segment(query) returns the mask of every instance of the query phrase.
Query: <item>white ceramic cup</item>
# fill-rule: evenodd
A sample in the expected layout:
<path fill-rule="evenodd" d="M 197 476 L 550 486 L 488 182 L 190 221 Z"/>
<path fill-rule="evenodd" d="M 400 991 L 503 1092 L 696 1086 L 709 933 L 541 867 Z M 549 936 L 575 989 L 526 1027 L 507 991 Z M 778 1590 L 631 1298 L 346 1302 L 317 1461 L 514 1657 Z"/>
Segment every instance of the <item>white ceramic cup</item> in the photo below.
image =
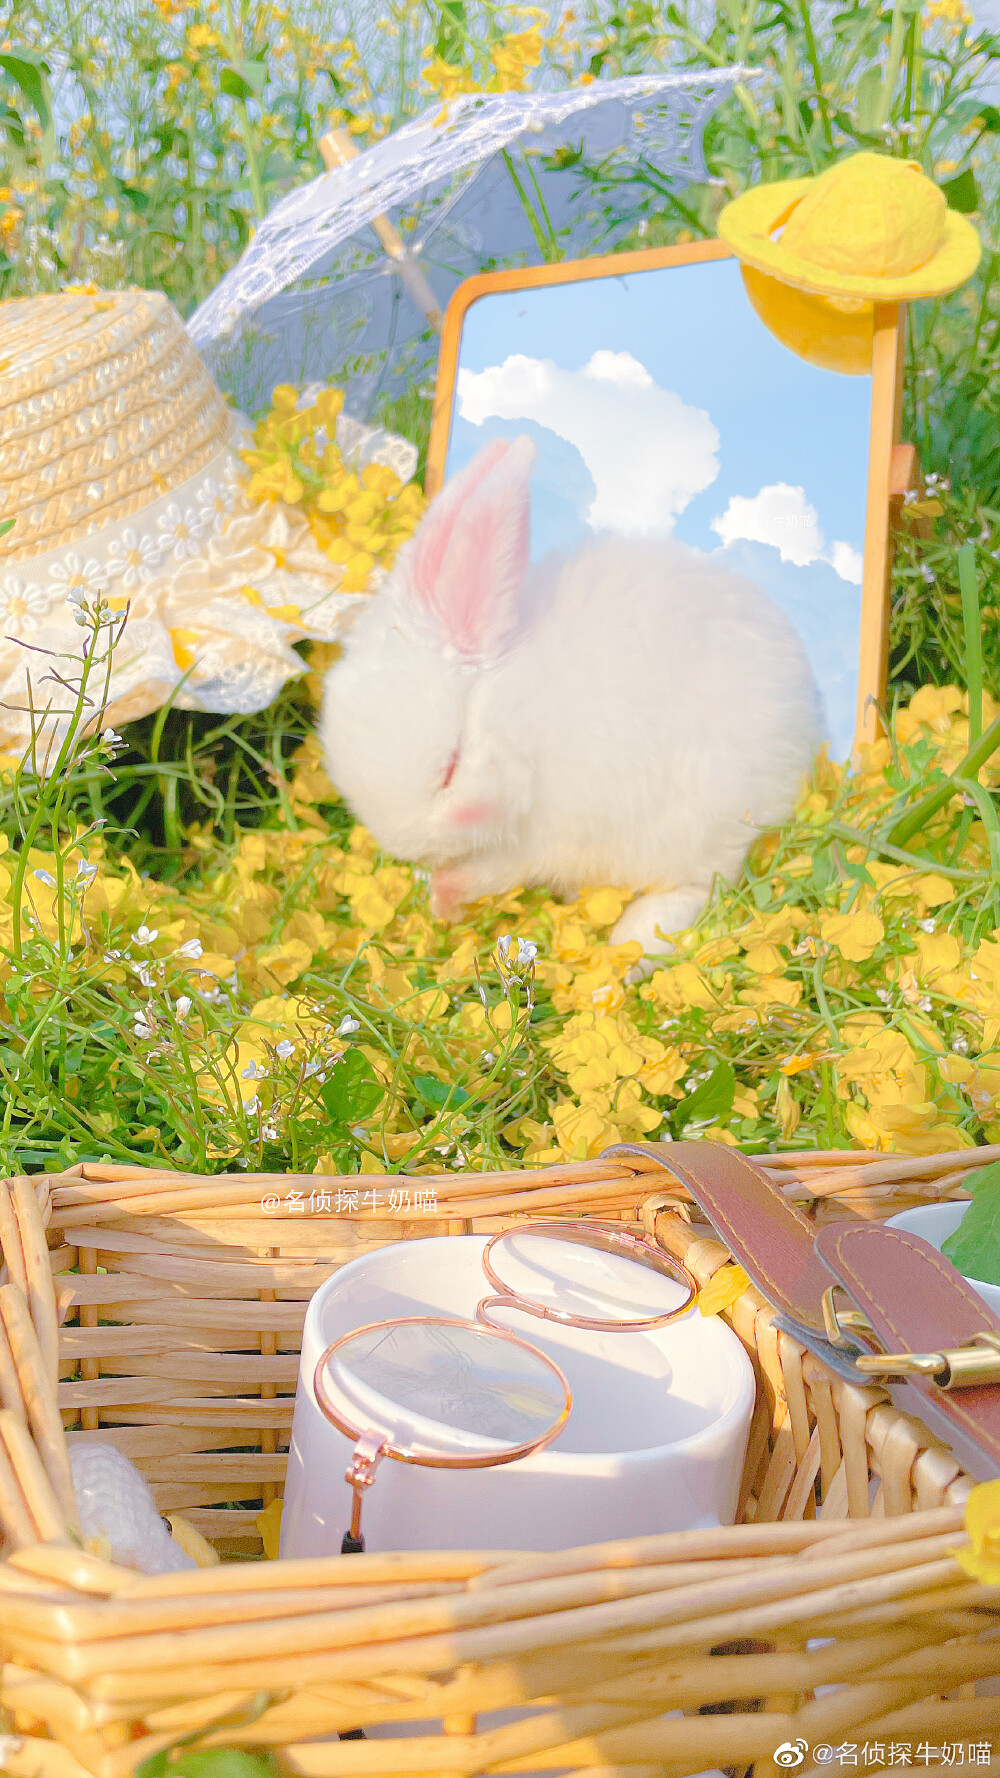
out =
<path fill-rule="evenodd" d="M 887 1226 L 910 1232 L 920 1237 L 940 1251 L 943 1243 L 960 1225 L 969 1207 L 968 1201 L 921 1206 L 901 1213 L 887 1220 Z M 983 1299 L 995 1314 L 1000 1315 L 1000 1286 L 970 1278 L 966 1281 Z"/>
<path fill-rule="evenodd" d="M 385 1458 L 364 1498 L 362 1526 L 367 1549 L 487 1548 L 549 1550 L 600 1541 L 733 1522 L 754 1397 L 753 1369 L 739 1340 L 721 1320 L 692 1311 L 675 1323 L 645 1332 L 597 1332 L 563 1327 L 515 1313 L 503 1323 L 545 1352 L 565 1372 L 574 1396 L 569 1423 L 551 1447 L 501 1467 L 468 1471 L 429 1469 Z M 345 1478 L 354 1443 L 331 1425 L 316 1402 L 313 1379 L 317 1362 L 330 1343 L 359 1326 L 394 1317 L 432 1315 L 472 1318 L 489 1289 L 481 1267 L 485 1236 L 459 1236 L 392 1244 L 346 1265 L 314 1293 L 305 1322 L 282 1519 L 281 1556 L 286 1558 L 337 1554 L 351 1518 L 352 1492 Z"/>

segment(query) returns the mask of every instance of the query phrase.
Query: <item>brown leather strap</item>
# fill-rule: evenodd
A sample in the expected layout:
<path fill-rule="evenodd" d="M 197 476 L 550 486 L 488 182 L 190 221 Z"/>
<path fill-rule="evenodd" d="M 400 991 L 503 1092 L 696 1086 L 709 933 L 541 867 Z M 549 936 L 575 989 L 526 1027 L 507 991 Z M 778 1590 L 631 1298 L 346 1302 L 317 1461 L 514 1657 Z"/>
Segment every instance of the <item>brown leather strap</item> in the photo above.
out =
<path fill-rule="evenodd" d="M 958 1348 L 984 1331 L 1000 1335 L 1000 1319 L 934 1247 L 912 1233 L 861 1220 L 854 1224 L 831 1225 L 820 1232 L 814 1245 L 828 1269 L 870 1321 L 881 1350 L 890 1353 L 914 1353 Z M 991 1476 L 1000 1471 L 1000 1386 L 992 1384 L 944 1392 L 929 1379 L 912 1376 L 904 1386 L 911 1396 L 904 1406 L 948 1442 L 973 1473 L 982 1473 L 981 1453 L 989 1460 Z"/>
<path fill-rule="evenodd" d="M 923 1352 L 958 1347 L 984 1330 L 1000 1334 L 1000 1320 L 932 1246 L 912 1235 L 855 1217 L 820 1230 L 781 1196 L 767 1175 L 739 1150 L 714 1143 L 620 1144 L 605 1151 L 606 1158 L 650 1158 L 690 1193 L 759 1290 L 793 1324 L 790 1328 L 839 1375 L 855 1384 L 862 1383 L 851 1358 L 827 1344 L 821 1304 L 832 1278 L 839 1282 L 870 1321 L 883 1352 Z M 944 1392 L 928 1379 L 914 1378 L 887 1386 L 894 1403 L 947 1444 L 970 1475 L 988 1480 L 1000 1473 L 1000 1386 L 991 1385 Z"/>
<path fill-rule="evenodd" d="M 780 1194 L 762 1169 L 738 1150 L 716 1142 L 623 1144 L 605 1150 L 603 1158 L 649 1157 L 687 1189 L 763 1296 L 797 1323 L 820 1335 L 825 1332 L 820 1303 L 831 1277 L 814 1250 L 815 1225 Z"/>

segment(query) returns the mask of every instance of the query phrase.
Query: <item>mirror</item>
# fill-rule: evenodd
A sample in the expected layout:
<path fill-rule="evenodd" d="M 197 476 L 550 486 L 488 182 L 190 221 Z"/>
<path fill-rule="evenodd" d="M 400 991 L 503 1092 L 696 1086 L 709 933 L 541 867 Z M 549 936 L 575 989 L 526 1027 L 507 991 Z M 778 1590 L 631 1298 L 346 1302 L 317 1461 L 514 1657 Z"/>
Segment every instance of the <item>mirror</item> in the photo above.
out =
<path fill-rule="evenodd" d="M 529 433 L 539 448 L 533 482 L 531 553 L 536 562 L 552 550 L 571 551 L 597 530 L 649 536 L 671 534 L 762 586 L 798 628 L 822 695 L 831 758 L 845 761 L 857 740 L 874 738 L 885 678 L 890 471 L 897 419 L 898 310 L 893 304 L 876 309 L 871 374 L 849 375 L 816 367 L 773 336 L 751 307 L 737 260 L 719 242 L 480 276 L 458 287 L 446 317 L 428 465 L 428 488 L 434 492 L 492 438 Z"/>

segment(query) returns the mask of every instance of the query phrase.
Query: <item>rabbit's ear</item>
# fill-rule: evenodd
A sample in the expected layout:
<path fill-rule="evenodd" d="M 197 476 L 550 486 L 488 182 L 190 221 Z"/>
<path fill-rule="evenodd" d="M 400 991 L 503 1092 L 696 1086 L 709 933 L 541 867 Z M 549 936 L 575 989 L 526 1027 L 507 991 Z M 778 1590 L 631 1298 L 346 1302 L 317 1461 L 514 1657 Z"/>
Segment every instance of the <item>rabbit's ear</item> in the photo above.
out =
<path fill-rule="evenodd" d="M 524 435 L 513 442 L 494 440 L 432 503 L 415 542 L 409 590 L 413 605 L 440 624 L 449 643 L 467 658 L 482 660 L 498 652 L 515 626 L 520 595 L 528 565 L 530 537 L 530 480 L 536 447 Z"/>

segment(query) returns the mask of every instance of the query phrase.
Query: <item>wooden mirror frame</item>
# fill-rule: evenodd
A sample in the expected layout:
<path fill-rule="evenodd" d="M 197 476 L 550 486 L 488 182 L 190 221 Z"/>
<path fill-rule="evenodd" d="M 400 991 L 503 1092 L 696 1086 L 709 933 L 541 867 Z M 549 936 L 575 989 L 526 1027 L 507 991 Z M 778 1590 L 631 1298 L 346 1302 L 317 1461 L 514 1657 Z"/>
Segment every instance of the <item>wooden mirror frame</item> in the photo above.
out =
<path fill-rule="evenodd" d="M 880 713 L 885 703 L 888 659 L 891 549 L 891 502 L 899 500 L 916 479 L 912 448 L 899 445 L 903 363 L 903 305 L 889 303 L 875 305 L 872 372 L 872 393 L 863 564 L 855 746 L 872 741 L 883 731 Z M 723 243 L 715 240 L 635 252 L 473 276 L 455 290 L 445 313 L 427 460 L 426 491 L 431 496 L 442 487 L 450 433 L 463 326 L 468 309 L 484 296 L 504 291 L 521 290 L 734 257 Z"/>

